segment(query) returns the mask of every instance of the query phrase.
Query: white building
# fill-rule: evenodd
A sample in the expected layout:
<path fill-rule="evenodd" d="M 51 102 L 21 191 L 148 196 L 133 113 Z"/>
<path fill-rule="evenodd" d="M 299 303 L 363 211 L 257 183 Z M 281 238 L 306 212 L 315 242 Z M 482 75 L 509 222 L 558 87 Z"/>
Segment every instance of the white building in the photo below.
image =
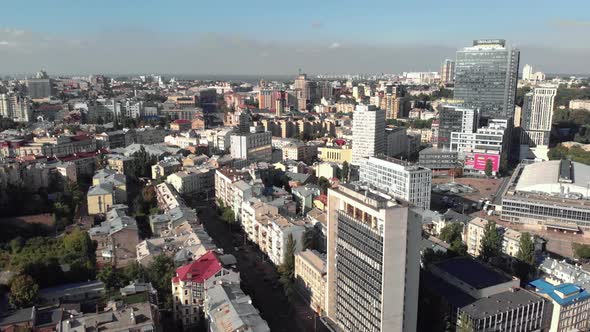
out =
<path fill-rule="evenodd" d="M 529 81 L 533 80 L 533 68 L 531 65 L 527 64 L 525 64 L 522 71 L 522 79 L 525 81 Z"/>
<path fill-rule="evenodd" d="M 580 109 L 585 110 L 589 110 L 590 112 L 590 99 L 586 100 L 578 99 L 574 99 L 576 100 L 571 100 L 569 104 L 569 108 L 572 110 Z"/>
<path fill-rule="evenodd" d="M 418 207 L 425 209 L 430 209 L 432 177 L 432 170 L 400 160 L 386 157 L 368 157 L 359 170 L 359 181 L 367 183 L 397 198 L 402 199 Z"/>
<path fill-rule="evenodd" d="M 244 133 L 232 134 L 230 137 L 230 152 L 233 159 L 242 159 L 256 162 L 261 161 L 271 161 L 272 147 L 272 132 L 251 132 L 249 133 Z"/>
<path fill-rule="evenodd" d="M 362 158 L 378 155 L 384 153 L 386 148 L 385 143 L 385 111 L 378 109 L 372 105 L 357 105 L 353 117 L 353 132 L 352 155 L 353 153 L 352 163 L 358 165 Z"/>
<path fill-rule="evenodd" d="M 554 101 L 557 91 L 557 87 L 553 85 L 541 85 L 534 88 L 524 96 L 521 123 L 522 131 L 520 139 L 520 159 L 524 159 L 529 158 L 531 154 L 535 157 L 544 160 L 548 160 L 547 154 L 552 124 Z M 543 153 L 535 153 L 535 150 L 546 151 Z"/>
<path fill-rule="evenodd" d="M 29 99 L 13 93 L 9 94 L 0 94 L 0 116 L 11 119 L 16 122 L 27 122 L 32 121 L 32 110 Z"/>
<path fill-rule="evenodd" d="M 326 310 L 327 322 L 337 331 L 397 331 L 412 332 L 417 330 L 417 319 L 420 260 L 419 248 L 421 233 L 421 216 L 406 205 L 398 203 L 391 196 L 379 191 L 374 191 L 358 184 L 340 184 L 337 189 L 328 189 L 328 233 Z"/>
<path fill-rule="evenodd" d="M 215 169 L 208 167 L 191 167 L 172 174 L 167 177 L 166 182 L 172 185 L 179 194 L 200 193 L 209 193 L 214 187 L 215 182 L 214 179 Z"/>

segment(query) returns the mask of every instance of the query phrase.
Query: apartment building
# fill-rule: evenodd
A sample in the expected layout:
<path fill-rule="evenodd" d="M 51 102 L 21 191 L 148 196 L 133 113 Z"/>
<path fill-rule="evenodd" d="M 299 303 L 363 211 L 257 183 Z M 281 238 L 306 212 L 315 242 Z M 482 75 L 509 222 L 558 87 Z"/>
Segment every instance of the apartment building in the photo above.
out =
<path fill-rule="evenodd" d="M 173 300 L 173 312 L 174 320 L 182 325 L 184 330 L 192 329 L 199 324 L 200 316 L 205 298 L 206 291 L 218 283 L 225 282 L 240 283 L 240 278 L 239 273 L 232 266 L 224 264 L 230 257 L 224 256 L 219 256 L 215 251 L 209 251 L 198 259 L 188 264 L 182 266 L 176 269 L 176 275 L 171 279 Z M 235 265 L 235 258 L 230 255 L 233 259 Z"/>
<path fill-rule="evenodd" d="M 417 317 L 420 250 L 421 216 L 402 202 L 398 202 L 392 197 L 381 191 L 374 190 L 357 182 L 356 184 L 340 184 L 338 188 L 328 190 L 328 210 L 327 214 L 328 232 L 326 314 L 328 324 L 338 331 L 416 331 Z"/>
<path fill-rule="evenodd" d="M 385 111 L 376 108 L 372 105 L 358 105 L 354 113 L 353 122 L 352 163 L 357 165 L 361 162 L 363 158 L 374 156 L 385 153 L 386 149 L 385 134 Z"/>
<path fill-rule="evenodd" d="M 282 149 L 283 156 L 283 160 L 292 160 L 301 161 L 307 164 L 311 164 L 317 156 L 318 149 L 317 145 L 312 145 L 301 143 L 293 143 L 285 145 Z"/>
<path fill-rule="evenodd" d="M 170 175 L 166 178 L 166 182 L 172 185 L 179 194 L 194 194 L 198 193 L 205 194 L 210 192 L 214 189 L 215 183 L 215 169 L 207 166 L 203 166 L 201 167 L 194 167 L 186 168 L 182 171 L 179 171 Z"/>
<path fill-rule="evenodd" d="M 242 159 L 256 162 L 259 161 L 271 161 L 272 148 L 271 145 L 272 136 L 271 132 L 262 131 L 264 132 L 256 132 L 233 134 L 230 137 L 230 152 L 233 159 Z"/>
<path fill-rule="evenodd" d="M 294 274 L 295 284 L 299 292 L 308 303 L 313 310 L 320 315 L 325 314 L 325 305 L 326 283 L 327 272 L 326 267 L 326 257 L 315 250 L 308 249 L 300 252 L 295 255 L 295 263 Z"/>
<path fill-rule="evenodd" d="M 370 157 L 365 159 L 362 166 L 359 171 L 359 181 L 367 183 L 397 198 L 402 199 L 420 208 L 426 209 L 430 209 L 432 177 L 432 170 L 400 160 L 383 156 L 378 157 Z"/>
<path fill-rule="evenodd" d="M 464 240 L 467 246 L 467 252 L 471 255 L 476 257 L 480 255 L 481 245 L 485 228 L 489 221 L 481 218 L 477 217 L 469 221 L 466 225 L 465 229 Z M 499 226 L 496 226 L 497 231 L 503 236 L 502 250 L 505 254 L 512 257 L 516 257 L 520 248 L 520 240 L 522 233 L 512 229 Z M 542 251 L 542 243 L 539 241 L 533 238 L 535 245 L 535 251 Z"/>
<path fill-rule="evenodd" d="M 106 156 L 107 166 L 108 169 L 116 171 L 118 174 L 129 175 L 132 173 L 132 170 L 134 159 L 133 157 L 129 157 L 122 155 L 110 154 Z"/>
<path fill-rule="evenodd" d="M 270 332 L 270 329 L 266 321 L 262 319 L 259 312 L 252 304 L 252 299 L 241 290 L 239 284 L 233 283 L 225 283 L 221 284 L 217 284 L 207 290 L 205 297 L 204 308 L 205 316 L 208 320 L 209 326 L 209 331 L 214 332 L 228 331 L 261 332 Z"/>
<path fill-rule="evenodd" d="M 139 236 L 137 224 L 135 219 L 127 215 L 127 206 L 122 205 L 118 205 L 112 207 L 106 214 L 106 220 L 99 225 L 91 228 L 88 232 L 91 239 L 97 242 L 97 247 L 96 252 L 97 262 L 100 266 L 109 265 L 118 268 L 124 267 L 132 263 L 136 260 L 136 247 L 139 242 Z"/>
<path fill-rule="evenodd" d="M 181 170 L 182 165 L 177 159 L 173 158 L 169 159 L 166 158 L 151 166 L 151 175 L 152 179 L 156 180 L 160 178 L 166 178 L 170 175 Z"/>
<path fill-rule="evenodd" d="M 586 290 L 577 285 L 570 283 L 555 283 L 542 279 L 538 279 L 530 282 L 530 285 L 535 288 L 537 294 L 549 300 L 553 305 L 551 317 L 550 332 L 567 331 L 586 331 L 590 329 L 590 293 Z"/>

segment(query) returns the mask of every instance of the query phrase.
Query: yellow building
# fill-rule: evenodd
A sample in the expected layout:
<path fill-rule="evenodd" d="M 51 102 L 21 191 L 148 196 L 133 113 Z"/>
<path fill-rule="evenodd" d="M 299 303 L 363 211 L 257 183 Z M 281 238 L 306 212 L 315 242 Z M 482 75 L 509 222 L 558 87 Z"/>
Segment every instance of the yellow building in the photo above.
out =
<path fill-rule="evenodd" d="M 98 171 L 93 177 L 92 184 L 94 186 L 98 186 L 104 184 L 109 184 L 113 187 L 115 203 L 118 204 L 120 203 L 125 204 L 127 203 L 126 180 L 126 176 L 115 171 L 110 169 L 103 169 Z"/>
<path fill-rule="evenodd" d="M 300 252 L 295 255 L 295 263 L 294 276 L 296 285 L 299 292 L 308 302 L 311 308 L 319 314 L 324 313 L 325 304 L 326 282 L 326 258 L 316 251 L 310 249 Z"/>
<path fill-rule="evenodd" d="M 121 155 L 107 155 L 107 168 L 115 171 L 120 174 L 126 175 L 130 175 L 131 170 L 133 161 L 133 157 L 128 157 Z"/>
<path fill-rule="evenodd" d="M 343 147 L 335 146 L 329 147 L 325 146 L 327 147 L 322 147 L 318 148 L 318 158 L 323 161 L 341 163 L 345 161 L 350 164 L 352 161 L 352 150 L 348 147 Z"/>
<path fill-rule="evenodd" d="M 103 214 L 107 212 L 110 207 L 114 205 L 114 190 L 112 184 L 104 183 L 106 184 L 101 184 L 90 187 L 87 195 L 88 213 L 90 215 Z"/>

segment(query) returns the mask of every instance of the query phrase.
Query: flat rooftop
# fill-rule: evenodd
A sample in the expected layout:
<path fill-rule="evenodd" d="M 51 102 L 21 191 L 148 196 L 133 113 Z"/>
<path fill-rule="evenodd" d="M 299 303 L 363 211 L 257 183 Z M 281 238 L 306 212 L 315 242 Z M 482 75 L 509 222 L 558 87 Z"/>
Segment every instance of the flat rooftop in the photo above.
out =
<path fill-rule="evenodd" d="M 448 260 L 435 264 L 439 269 L 449 274 L 455 278 L 477 289 L 481 289 L 511 281 L 511 277 L 493 269 L 473 259 L 466 257 L 457 258 Z"/>

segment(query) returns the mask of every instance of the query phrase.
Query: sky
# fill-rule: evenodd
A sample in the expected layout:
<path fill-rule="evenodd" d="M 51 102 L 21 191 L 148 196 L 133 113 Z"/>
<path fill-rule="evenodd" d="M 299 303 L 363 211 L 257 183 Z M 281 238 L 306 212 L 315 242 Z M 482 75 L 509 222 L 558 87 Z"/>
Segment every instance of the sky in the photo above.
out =
<path fill-rule="evenodd" d="M 473 39 L 500 38 L 521 49 L 521 68 L 526 62 L 547 73 L 590 73 L 590 1 L 586 0 L 509 0 L 479 1 L 469 0 L 370 1 L 326 0 L 271 1 L 195 0 L 189 1 L 115 0 L 90 1 L 82 0 L 0 0 L 0 75 L 33 73 L 43 68 L 50 74 L 131 73 L 269 75 L 295 74 L 300 69 L 308 73 L 395 73 L 405 71 L 438 71 L 444 58 L 454 58 L 458 48 L 470 45 Z"/>

